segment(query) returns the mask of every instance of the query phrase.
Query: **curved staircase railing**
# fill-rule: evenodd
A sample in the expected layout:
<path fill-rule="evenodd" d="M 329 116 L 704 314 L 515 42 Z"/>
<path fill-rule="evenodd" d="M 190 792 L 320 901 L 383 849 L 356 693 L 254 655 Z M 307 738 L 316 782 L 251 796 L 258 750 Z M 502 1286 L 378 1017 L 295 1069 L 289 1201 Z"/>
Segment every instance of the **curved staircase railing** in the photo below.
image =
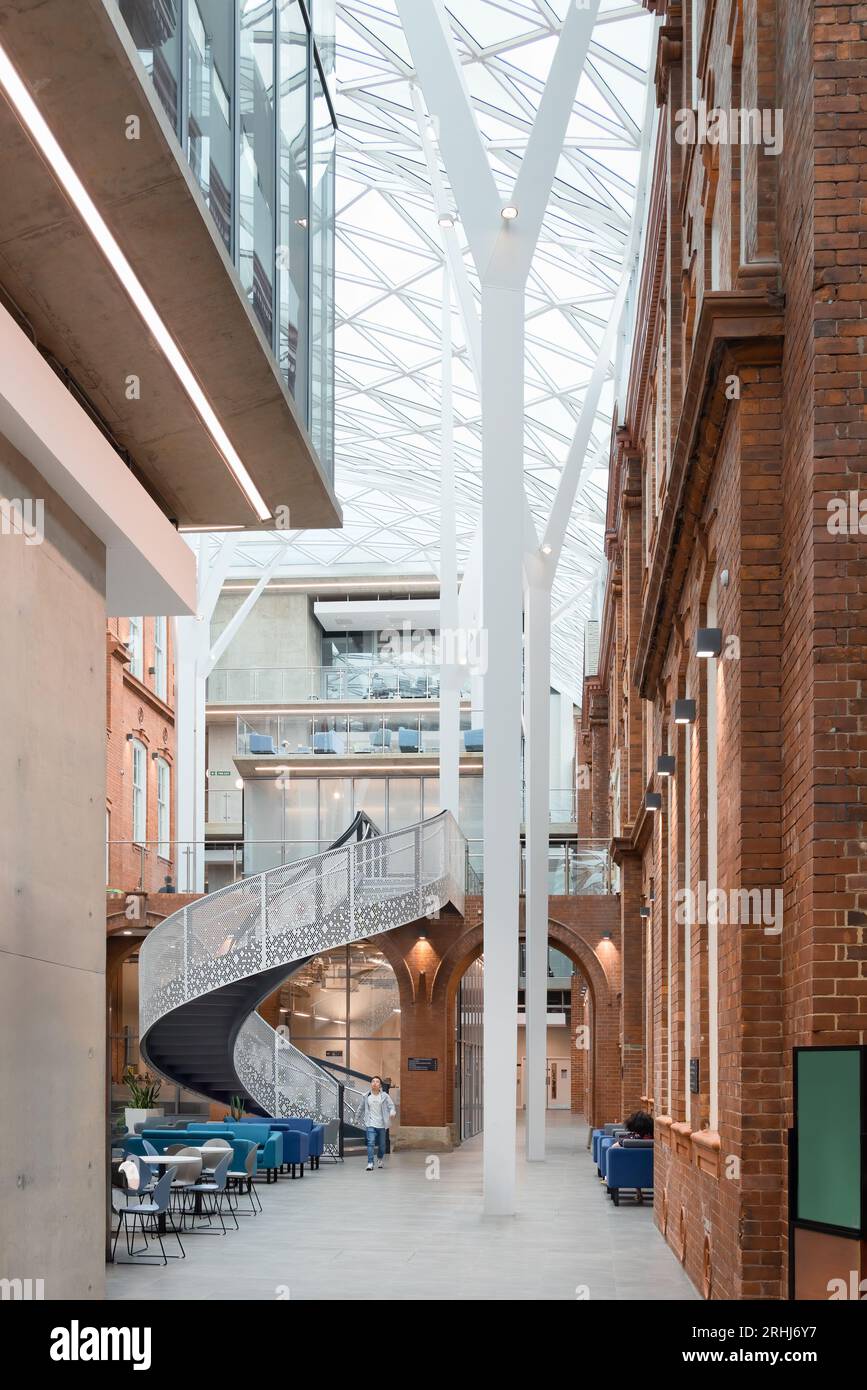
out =
<path fill-rule="evenodd" d="M 271 1116 L 307 1115 L 332 1127 L 342 1118 L 353 1124 L 362 1093 L 342 1084 L 267 1024 L 255 1009 L 291 972 L 313 956 L 432 914 L 450 902 L 462 912 L 464 904 L 466 842 L 451 813 L 445 812 L 405 829 L 379 835 L 366 817 L 353 823 L 346 834 L 363 835 L 310 858 L 242 880 L 184 907 L 153 929 L 141 947 L 139 971 L 141 1052 L 152 1069 L 211 1100 L 228 1103 L 231 1094 L 246 1094 L 254 1109 Z"/>

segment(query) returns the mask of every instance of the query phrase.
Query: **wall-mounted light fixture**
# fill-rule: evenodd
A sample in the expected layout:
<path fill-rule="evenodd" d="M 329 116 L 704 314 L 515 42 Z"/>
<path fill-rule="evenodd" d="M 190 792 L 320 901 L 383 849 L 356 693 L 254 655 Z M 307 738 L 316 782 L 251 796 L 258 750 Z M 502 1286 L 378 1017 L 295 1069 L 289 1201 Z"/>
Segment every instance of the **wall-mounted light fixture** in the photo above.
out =
<path fill-rule="evenodd" d="M 676 699 L 674 707 L 674 723 L 684 725 L 695 723 L 697 712 L 696 701 L 692 699 Z"/>
<path fill-rule="evenodd" d="M 676 769 L 676 760 L 674 755 L 660 755 L 657 759 L 657 765 L 656 769 L 659 776 L 667 777 L 674 776 Z"/>
<path fill-rule="evenodd" d="M 515 220 L 518 216 L 518 207 L 512 204 L 506 204 L 501 210 L 501 217 L 506 221 L 510 221 Z"/>
<path fill-rule="evenodd" d="M 612 942 L 613 938 L 611 931 L 604 931 L 601 936 L 602 941 Z"/>
<path fill-rule="evenodd" d="M 428 939 L 426 930 L 420 930 L 418 934 L 418 941 L 425 941 Z"/>
<path fill-rule="evenodd" d="M 723 641 L 722 629 L 716 628 L 698 629 L 695 645 L 696 655 L 701 658 L 715 658 L 721 656 Z"/>
<path fill-rule="evenodd" d="M 645 795 L 645 810 L 655 812 L 662 810 L 662 793 L 648 792 Z"/>
<path fill-rule="evenodd" d="M 448 230 L 453 229 L 455 224 L 455 220 L 453 215 L 449 213 L 441 213 L 438 217 L 437 221 L 440 228 Z"/>
<path fill-rule="evenodd" d="M 644 905 L 639 908 L 639 913 L 640 917 L 645 919 L 649 918 L 651 914 L 651 910 L 649 906 Z"/>

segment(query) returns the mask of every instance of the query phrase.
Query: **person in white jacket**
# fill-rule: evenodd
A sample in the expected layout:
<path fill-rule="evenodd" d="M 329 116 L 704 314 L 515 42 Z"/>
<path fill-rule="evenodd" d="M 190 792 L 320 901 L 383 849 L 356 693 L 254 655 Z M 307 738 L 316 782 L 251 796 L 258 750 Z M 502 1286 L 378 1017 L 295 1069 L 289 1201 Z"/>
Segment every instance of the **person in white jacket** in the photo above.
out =
<path fill-rule="evenodd" d="M 386 1148 L 386 1137 L 390 1120 L 396 1113 L 396 1108 L 388 1093 L 384 1090 L 380 1076 L 373 1076 L 371 1080 L 371 1088 L 364 1098 L 360 1119 L 361 1124 L 365 1131 L 367 1150 L 367 1171 L 373 1171 L 375 1155 L 378 1168 L 383 1168 Z"/>

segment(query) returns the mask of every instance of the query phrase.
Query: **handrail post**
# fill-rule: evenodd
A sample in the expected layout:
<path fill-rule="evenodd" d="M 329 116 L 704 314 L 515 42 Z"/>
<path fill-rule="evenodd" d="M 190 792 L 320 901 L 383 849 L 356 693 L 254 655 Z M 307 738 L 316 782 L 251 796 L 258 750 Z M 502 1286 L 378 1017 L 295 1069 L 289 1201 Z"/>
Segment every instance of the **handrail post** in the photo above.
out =
<path fill-rule="evenodd" d="M 183 909 L 183 949 L 184 971 L 184 992 L 185 998 L 189 998 L 189 909 L 186 905 Z"/>
<path fill-rule="evenodd" d="M 355 927 L 355 899 L 356 895 L 355 888 L 356 864 L 356 842 L 350 842 L 347 848 L 348 852 L 347 864 L 349 896 L 349 921 L 350 931 L 354 933 Z"/>
<path fill-rule="evenodd" d="M 281 1118 L 278 1114 L 278 1100 L 279 1094 L 278 1077 L 279 1035 L 275 1029 L 274 1034 L 274 1100 L 272 1114 L 274 1118 Z"/>
<path fill-rule="evenodd" d="M 267 964 L 267 932 L 268 928 L 267 911 L 267 887 L 266 876 L 263 872 L 260 879 L 260 912 L 261 934 L 261 951 L 260 955 L 262 968 L 265 969 Z"/>
<path fill-rule="evenodd" d="M 338 1157 L 342 1161 L 344 1157 L 344 1083 L 338 1081 Z"/>

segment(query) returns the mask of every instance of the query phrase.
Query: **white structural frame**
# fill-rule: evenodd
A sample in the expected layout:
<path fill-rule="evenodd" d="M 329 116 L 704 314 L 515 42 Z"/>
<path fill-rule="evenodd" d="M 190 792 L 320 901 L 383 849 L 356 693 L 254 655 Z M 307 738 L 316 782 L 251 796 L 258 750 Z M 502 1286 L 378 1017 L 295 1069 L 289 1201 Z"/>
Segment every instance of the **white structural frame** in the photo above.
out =
<path fill-rule="evenodd" d="M 455 195 L 481 288 L 482 521 L 482 602 L 487 640 L 485 688 L 484 860 L 498 869 L 484 879 L 485 1008 L 484 1013 L 484 1069 L 485 1123 L 483 1141 L 484 1204 L 487 1215 L 509 1215 L 515 1208 L 515 1116 L 517 950 L 519 931 L 519 855 L 522 792 L 521 727 L 523 560 L 528 533 L 524 470 L 524 383 L 525 289 L 600 2 L 569 8 L 509 202 L 516 214 L 507 220 L 451 37 L 449 20 L 442 0 L 398 0 L 398 8 L 428 110 L 437 123 L 438 145 Z M 535 717 L 547 729 L 548 713 Z M 550 641 L 550 603 L 545 628 Z"/>

